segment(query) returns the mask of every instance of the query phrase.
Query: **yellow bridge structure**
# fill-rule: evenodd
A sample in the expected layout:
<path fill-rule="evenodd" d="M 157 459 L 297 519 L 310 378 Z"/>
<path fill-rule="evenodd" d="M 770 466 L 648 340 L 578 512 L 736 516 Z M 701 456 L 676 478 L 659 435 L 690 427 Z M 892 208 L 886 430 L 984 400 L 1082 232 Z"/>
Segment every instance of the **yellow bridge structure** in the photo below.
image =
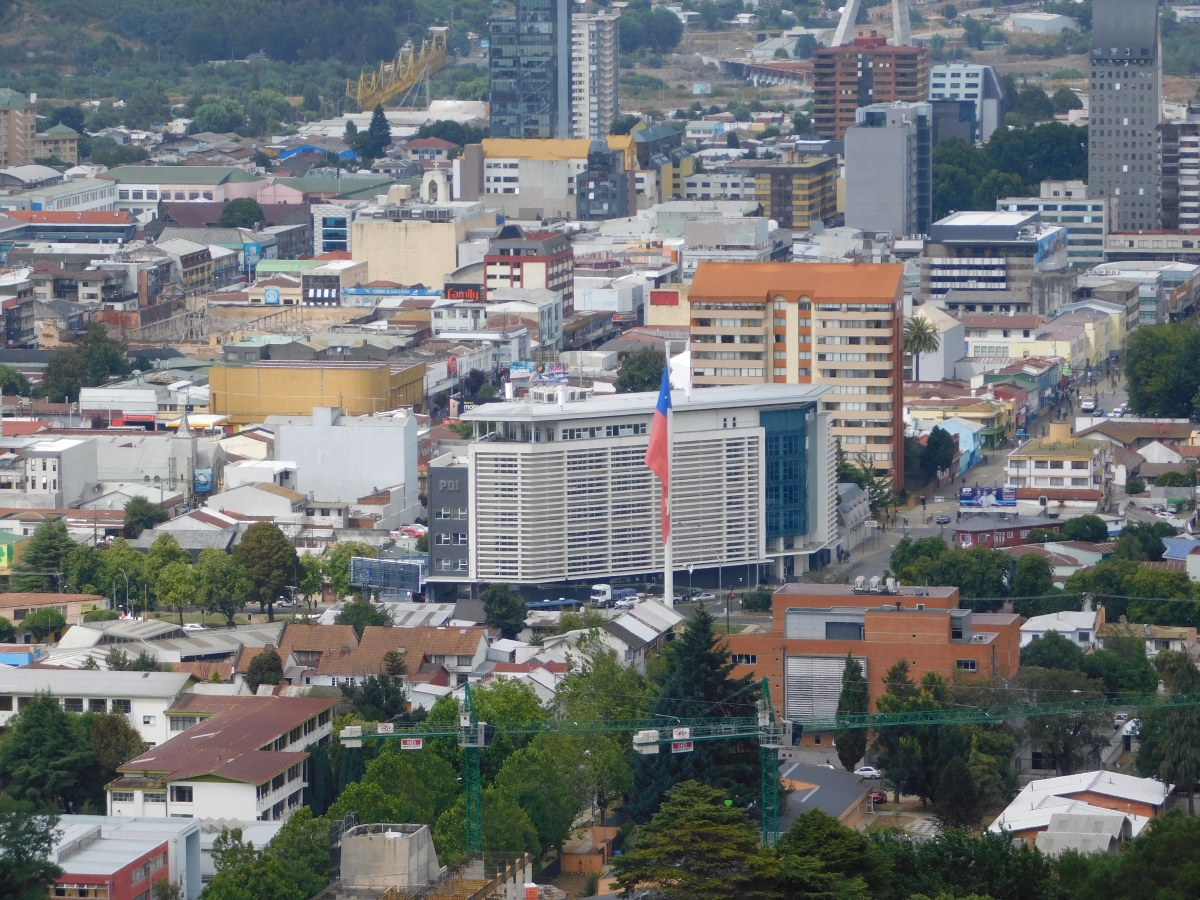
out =
<path fill-rule="evenodd" d="M 357 85 L 347 80 L 346 95 L 355 98 L 361 110 L 366 111 L 402 95 L 442 68 L 447 64 L 447 27 L 430 28 L 431 37 L 422 41 L 419 49 L 411 44 L 401 49 L 394 62 L 382 62 L 376 72 L 361 73 Z"/>

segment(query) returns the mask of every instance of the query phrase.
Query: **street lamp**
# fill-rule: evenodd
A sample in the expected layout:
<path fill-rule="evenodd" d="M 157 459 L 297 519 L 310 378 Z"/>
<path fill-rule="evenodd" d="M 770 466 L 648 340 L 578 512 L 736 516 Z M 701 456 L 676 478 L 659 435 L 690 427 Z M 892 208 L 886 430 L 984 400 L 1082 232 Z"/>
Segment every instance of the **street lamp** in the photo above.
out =
<path fill-rule="evenodd" d="M 117 569 L 125 577 L 125 592 L 126 608 L 129 609 L 129 581 L 127 573 L 122 569 Z"/>

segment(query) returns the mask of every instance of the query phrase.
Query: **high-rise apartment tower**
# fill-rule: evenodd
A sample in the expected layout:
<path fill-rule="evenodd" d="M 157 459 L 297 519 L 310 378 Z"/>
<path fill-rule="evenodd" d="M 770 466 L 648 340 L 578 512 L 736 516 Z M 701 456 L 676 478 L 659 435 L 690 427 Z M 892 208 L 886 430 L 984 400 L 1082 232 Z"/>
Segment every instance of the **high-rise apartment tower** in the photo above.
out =
<path fill-rule="evenodd" d="M 572 137 L 604 140 L 607 136 L 613 121 L 619 114 L 618 75 L 619 16 L 615 14 L 577 14 L 572 15 L 572 63 L 571 70 L 572 92 Z"/>
<path fill-rule="evenodd" d="M 1154 230 L 1160 226 L 1161 207 L 1156 130 L 1162 115 L 1162 67 L 1157 0 L 1094 0 L 1090 64 L 1089 157 L 1088 196 L 1110 201 L 1111 228 L 1116 231 Z"/>
<path fill-rule="evenodd" d="M 502 138 L 571 138 L 571 17 L 569 0 L 517 0 L 514 15 L 493 17 L 490 22 L 491 136 Z"/>

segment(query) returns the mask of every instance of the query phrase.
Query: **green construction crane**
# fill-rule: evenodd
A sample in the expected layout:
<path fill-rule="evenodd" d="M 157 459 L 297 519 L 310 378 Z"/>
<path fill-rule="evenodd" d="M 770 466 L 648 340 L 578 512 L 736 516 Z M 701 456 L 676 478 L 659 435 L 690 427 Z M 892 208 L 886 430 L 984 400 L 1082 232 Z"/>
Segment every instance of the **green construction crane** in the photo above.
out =
<path fill-rule="evenodd" d="M 761 816 L 763 844 L 773 844 L 778 836 L 779 793 L 778 750 L 796 744 L 804 728 L 817 731 L 953 724 L 987 724 L 1009 719 L 1071 714 L 1200 706 L 1200 694 L 1128 696 L 1109 700 L 1082 700 L 1047 703 L 1015 703 L 978 707 L 955 707 L 899 713 L 864 713 L 792 722 L 775 716 L 767 679 L 763 679 L 755 717 L 672 719 L 668 725 L 660 719 L 539 721 L 490 724 L 478 721 L 470 687 L 466 688 L 457 730 L 381 723 L 365 733 L 362 726 L 346 726 L 339 736 L 344 748 L 361 748 L 363 739 L 400 739 L 402 749 L 423 750 L 426 738 L 456 738 L 464 753 L 464 786 L 466 793 L 466 849 L 469 854 L 482 853 L 482 784 L 479 753 L 489 745 L 497 732 L 526 736 L 550 733 L 631 733 L 636 752 L 654 755 L 667 745 L 672 753 L 692 752 L 696 742 L 755 739 L 759 742 L 761 762 Z"/>

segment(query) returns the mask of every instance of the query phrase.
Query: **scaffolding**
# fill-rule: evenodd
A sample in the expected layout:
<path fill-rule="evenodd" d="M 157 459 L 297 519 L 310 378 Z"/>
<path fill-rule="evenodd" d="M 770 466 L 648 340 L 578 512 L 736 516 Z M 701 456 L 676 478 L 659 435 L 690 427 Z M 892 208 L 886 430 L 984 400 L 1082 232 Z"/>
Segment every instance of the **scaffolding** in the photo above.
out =
<path fill-rule="evenodd" d="M 385 104 L 423 82 L 447 64 L 447 27 L 430 28 L 431 38 L 422 41 L 419 51 L 413 44 L 408 44 L 400 50 L 394 62 L 382 62 L 376 72 L 361 73 L 357 85 L 348 79 L 345 94 L 356 99 L 360 109 L 366 111 Z"/>

